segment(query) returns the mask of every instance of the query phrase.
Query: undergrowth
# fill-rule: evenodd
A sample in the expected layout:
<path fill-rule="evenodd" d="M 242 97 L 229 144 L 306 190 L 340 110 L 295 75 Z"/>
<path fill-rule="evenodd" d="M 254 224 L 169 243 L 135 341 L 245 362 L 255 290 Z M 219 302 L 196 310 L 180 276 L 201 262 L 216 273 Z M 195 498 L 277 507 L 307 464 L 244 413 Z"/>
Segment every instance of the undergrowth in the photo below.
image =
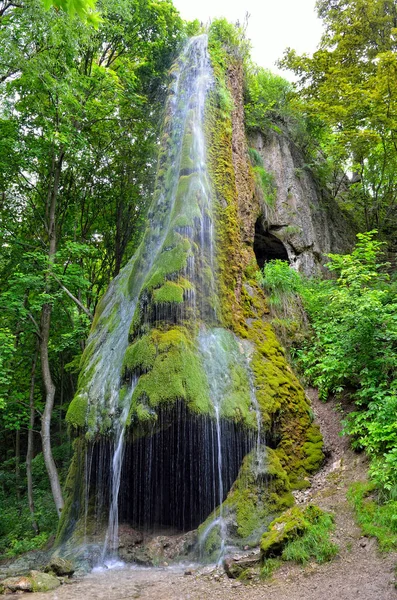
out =
<path fill-rule="evenodd" d="M 0 466 L 0 560 L 13 557 L 26 552 L 42 548 L 51 536 L 55 534 L 58 523 L 58 518 L 52 496 L 42 453 L 38 453 L 32 462 L 32 472 L 34 484 L 34 491 L 35 519 L 38 529 L 38 533 L 34 532 L 32 518 L 28 506 L 26 494 L 26 479 L 22 477 L 19 486 L 19 496 L 15 492 L 17 485 L 15 478 L 15 459 L 4 461 Z M 66 475 L 70 452 L 70 446 L 68 442 L 53 448 L 54 457 L 57 462 L 62 482 Z M 21 462 L 21 476 L 25 470 L 25 464 Z"/>
<path fill-rule="evenodd" d="M 311 560 L 321 564 L 329 561 L 339 553 L 339 547 L 331 540 L 331 533 L 335 530 L 333 514 L 325 513 L 316 507 L 309 507 L 304 511 L 305 531 L 300 535 L 296 534 L 287 542 L 282 551 L 280 557 L 273 557 L 265 560 L 261 569 L 261 578 L 266 579 L 271 577 L 274 572 L 285 562 L 292 561 L 302 565 L 306 564 Z"/>
<path fill-rule="evenodd" d="M 288 543 L 284 549 L 282 555 L 282 559 L 286 561 L 294 561 L 304 565 L 310 560 L 314 560 L 320 564 L 331 560 L 338 552 L 339 548 L 331 539 L 330 535 L 334 528 L 334 520 L 331 514 L 324 513 L 316 519 L 302 536 Z"/>
<path fill-rule="evenodd" d="M 348 499 L 355 512 L 356 519 L 364 535 L 377 538 L 380 551 L 388 551 L 397 550 L 397 501 L 393 500 L 383 503 L 379 502 L 375 485 L 372 483 L 357 482 L 351 486 L 348 493 Z"/>
<path fill-rule="evenodd" d="M 267 579 L 271 578 L 273 574 L 282 564 L 282 560 L 278 558 L 268 558 L 264 563 L 261 569 L 260 574 L 261 578 L 263 579 Z"/>

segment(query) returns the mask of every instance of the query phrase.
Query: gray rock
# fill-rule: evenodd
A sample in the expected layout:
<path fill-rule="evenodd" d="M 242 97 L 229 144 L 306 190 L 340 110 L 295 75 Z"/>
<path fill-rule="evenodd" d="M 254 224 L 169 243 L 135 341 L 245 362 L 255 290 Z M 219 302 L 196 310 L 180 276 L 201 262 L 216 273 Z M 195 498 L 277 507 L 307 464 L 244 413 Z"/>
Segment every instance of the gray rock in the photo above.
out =
<path fill-rule="evenodd" d="M 241 576 L 243 572 L 259 567 L 261 559 L 260 552 L 258 551 L 253 551 L 243 554 L 236 554 L 232 556 L 226 557 L 224 561 L 224 567 L 225 571 L 229 578 L 235 579 Z"/>
<path fill-rule="evenodd" d="M 73 563 L 71 561 L 64 558 L 54 556 L 44 569 L 45 573 L 52 573 L 58 576 L 66 576 L 71 577 L 75 570 Z"/>
<path fill-rule="evenodd" d="M 252 134 L 249 144 L 256 149 L 262 157 L 266 171 L 273 175 L 276 189 L 276 201 L 273 207 L 263 205 L 262 225 L 264 230 L 270 234 L 269 243 L 273 240 L 276 246 L 279 240 L 284 246 L 291 264 L 298 270 L 307 275 L 315 275 L 321 271 L 325 253 L 345 253 L 350 251 L 355 241 L 355 230 L 349 218 L 341 211 L 330 190 L 319 186 L 312 172 L 305 163 L 304 155 L 286 134 L 268 131 L 265 136 L 261 133 Z M 340 190 L 346 189 L 349 181 L 341 175 Z"/>
<path fill-rule="evenodd" d="M 4 589 L 5 593 L 12 592 L 12 593 L 20 591 L 27 592 L 33 592 L 33 585 L 32 580 L 28 577 L 22 576 L 17 577 L 10 577 L 5 579 L 1 582 Z"/>
<path fill-rule="evenodd" d="M 29 552 L 15 559 L 10 560 L 6 563 L 1 565 L 0 570 L 0 577 L 16 577 L 22 575 L 28 574 L 31 569 L 41 570 L 48 561 L 49 557 L 49 553 L 47 552 L 38 550 Z"/>
<path fill-rule="evenodd" d="M 46 592 L 57 588 L 60 584 L 58 578 L 53 575 L 34 570 L 31 570 L 28 576 L 11 577 L 4 579 L 1 583 L 5 593 L 12 592 L 10 593 L 21 592 Z"/>
<path fill-rule="evenodd" d="M 51 574 L 32 570 L 30 573 L 29 578 L 32 583 L 32 591 L 37 592 L 44 592 L 49 591 L 55 589 L 60 586 L 60 582 L 57 577 Z"/>

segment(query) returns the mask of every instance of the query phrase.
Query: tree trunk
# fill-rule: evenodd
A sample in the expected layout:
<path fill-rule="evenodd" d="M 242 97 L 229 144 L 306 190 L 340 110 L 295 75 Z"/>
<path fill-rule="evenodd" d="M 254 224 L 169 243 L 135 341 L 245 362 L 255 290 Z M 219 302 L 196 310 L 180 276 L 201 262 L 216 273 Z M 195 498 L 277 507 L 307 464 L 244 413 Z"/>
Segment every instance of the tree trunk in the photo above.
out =
<path fill-rule="evenodd" d="M 42 417 L 42 423 L 41 430 L 43 453 L 45 463 L 58 516 L 60 516 L 64 503 L 60 484 L 57 469 L 53 458 L 51 446 L 51 422 L 56 388 L 53 382 L 50 367 L 48 350 L 50 331 L 52 304 L 48 302 L 43 305 L 41 314 L 40 335 L 41 333 L 40 346 L 40 353 L 42 374 L 46 397 L 45 406 Z M 63 152 L 61 152 L 57 161 L 53 160 L 53 167 L 51 175 L 53 176 L 53 184 L 49 184 L 48 202 L 47 204 L 49 249 L 48 253 L 49 261 L 49 270 L 54 261 L 56 250 L 56 205 L 63 158 Z M 49 293 L 51 276 L 47 276 L 46 292 Z"/>
<path fill-rule="evenodd" d="M 34 451 L 34 440 L 33 440 L 35 413 L 34 399 L 35 381 L 36 370 L 39 346 L 39 341 L 37 341 L 36 351 L 35 352 L 32 363 L 30 386 L 29 402 L 30 412 L 30 418 L 28 434 L 28 440 L 26 460 L 27 488 L 29 508 L 32 520 L 32 526 L 37 536 L 39 533 L 39 528 L 35 516 L 33 492 L 32 463 Z"/>
<path fill-rule="evenodd" d="M 20 431 L 19 427 L 16 431 L 15 446 L 15 482 L 16 496 L 18 504 L 18 510 L 20 510 L 20 505 L 19 507 L 20 501 Z"/>

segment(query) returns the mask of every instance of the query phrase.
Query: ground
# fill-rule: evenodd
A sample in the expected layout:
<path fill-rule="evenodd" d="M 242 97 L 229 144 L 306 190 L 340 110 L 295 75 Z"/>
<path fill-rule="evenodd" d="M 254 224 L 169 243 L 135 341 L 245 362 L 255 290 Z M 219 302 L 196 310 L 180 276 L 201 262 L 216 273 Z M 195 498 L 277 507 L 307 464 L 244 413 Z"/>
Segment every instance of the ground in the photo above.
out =
<path fill-rule="evenodd" d="M 321 427 L 327 452 L 327 463 L 321 471 L 313 477 L 311 489 L 295 493 L 298 505 L 312 501 L 335 514 L 336 528 L 334 539 L 340 547 L 339 557 L 324 565 L 310 564 L 304 568 L 286 563 L 270 581 L 252 581 L 245 583 L 229 579 L 218 571 L 185 566 L 180 568 L 148 569 L 127 568 L 91 574 L 85 578 L 45 594 L 35 594 L 34 600 L 133 600 L 231 600 L 235 599 L 254 600 L 343 600 L 397 600 L 394 572 L 397 559 L 397 554 L 379 554 L 375 540 L 363 537 L 354 521 L 352 511 L 346 500 L 346 492 L 351 482 L 366 479 L 367 462 L 364 455 L 354 453 L 349 447 L 347 440 L 339 436 L 340 424 L 343 407 L 335 401 L 324 404 L 319 402 L 314 390 L 308 390 L 317 420 Z"/>

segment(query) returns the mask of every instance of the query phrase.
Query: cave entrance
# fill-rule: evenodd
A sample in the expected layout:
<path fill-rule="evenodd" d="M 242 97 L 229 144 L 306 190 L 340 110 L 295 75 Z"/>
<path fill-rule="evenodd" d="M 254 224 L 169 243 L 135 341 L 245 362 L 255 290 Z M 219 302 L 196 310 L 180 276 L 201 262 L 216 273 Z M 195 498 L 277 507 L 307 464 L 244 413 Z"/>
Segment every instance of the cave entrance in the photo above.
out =
<path fill-rule="evenodd" d="M 193 414 L 182 402 L 172 408 L 164 408 L 159 411 L 155 430 L 149 435 L 141 435 L 138 439 L 126 441 L 119 493 L 119 522 L 147 531 L 161 531 L 165 530 L 188 531 L 197 528 L 214 510 L 219 504 L 219 467 L 216 422 L 208 416 Z M 255 446 L 256 434 L 231 421 L 221 419 L 222 480 L 224 501 L 237 476 L 244 457 Z M 102 518 L 106 518 L 109 502 L 111 452 L 110 443 L 93 446 L 90 494 L 96 504 L 99 498 L 102 505 Z"/>
<path fill-rule="evenodd" d="M 289 261 L 287 250 L 281 240 L 276 237 L 263 227 L 262 219 L 260 216 L 255 223 L 254 250 L 258 266 L 262 269 L 265 263 L 271 260 L 278 259 L 290 262 Z"/>

